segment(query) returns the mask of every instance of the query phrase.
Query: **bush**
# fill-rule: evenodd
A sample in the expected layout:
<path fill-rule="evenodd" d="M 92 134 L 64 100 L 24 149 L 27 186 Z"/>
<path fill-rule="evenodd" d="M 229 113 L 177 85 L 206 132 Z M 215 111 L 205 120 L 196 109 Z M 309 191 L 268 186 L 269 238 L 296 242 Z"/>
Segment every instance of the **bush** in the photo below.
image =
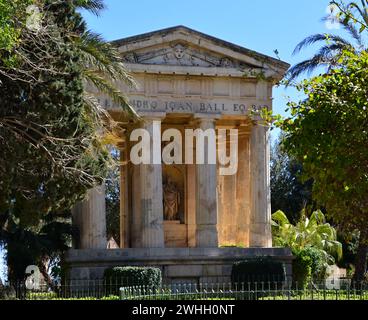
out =
<path fill-rule="evenodd" d="M 282 282 L 286 281 L 286 273 L 284 264 L 282 262 L 276 261 L 270 257 L 262 257 L 241 261 L 233 264 L 231 277 L 232 283 L 255 282 Z"/>
<path fill-rule="evenodd" d="M 304 254 L 310 257 L 311 259 L 311 273 L 312 279 L 319 281 L 325 280 L 327 277 L 327 269 L 328 265 L 327 260 L 327 256 L 325 252 L 321 250 L 314 248 L 310 247 L 305 249 L 304 250 Z"/>
<path fill-rule="evenodd" d="M 312 271 L 312 261 L 310 256 L 303 250 L 295 254 L 295 259 L 294 259 L 292 264 L 293 274 L 293 278 L 294 286 L 299 289 L 301 290 L 305 289 L 311 279 Z"/>
<path fill-rule="evenodd" d="M 327 269 L 328 265 L 327 260 L 327 256 L 325 252 L 316 248 L 308 247 L 294 253 L 295 259 L 293 262 L 293 278 L 294 284 L 298 284 L 299 289 L 304 289 L 309 281 L 313 280 L 320 281 L 324 281 L 327 277 Z"/>
<path fill-rule="evenodd" d="M 120 287 L 124 287 L 141 286 L 146 287 L 152 289 L 156 289 L 162 286 L 162 277 L 161 270 L 157 268 L 149 267 L 114 267 L 105 270 L 104 275 L 104 281 L 107 286 L 110 287 L 109 294 L 118 295 Z"/>

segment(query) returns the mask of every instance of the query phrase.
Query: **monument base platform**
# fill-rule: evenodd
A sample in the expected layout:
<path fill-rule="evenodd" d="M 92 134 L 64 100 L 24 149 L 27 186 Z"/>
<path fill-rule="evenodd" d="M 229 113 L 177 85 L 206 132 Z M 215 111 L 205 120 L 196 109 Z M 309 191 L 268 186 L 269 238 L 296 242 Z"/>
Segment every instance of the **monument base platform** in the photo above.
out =
<path fill-rule="evenodd" d="M 153 249 L 143 248 L 136 248 L 132 249 L 90 250 L 69 250 L 65 256 L 65 260 L 68 278 L 72 280 L 89 280 L 102 279 L 105 268 L 120 266 L 153 266 L 161 269 L 165 283 L 190 283 L 207 282 L 211 283 L 216 282 L 229 282 L 233 263 L 239 261 L 249 258 L 253 258 L 261 256 L 269 256 L 285 264 L 287 276 L 291 276 L 291 265 L 293 257 L 290 250 L 285 248 L 157 248 Z"/>

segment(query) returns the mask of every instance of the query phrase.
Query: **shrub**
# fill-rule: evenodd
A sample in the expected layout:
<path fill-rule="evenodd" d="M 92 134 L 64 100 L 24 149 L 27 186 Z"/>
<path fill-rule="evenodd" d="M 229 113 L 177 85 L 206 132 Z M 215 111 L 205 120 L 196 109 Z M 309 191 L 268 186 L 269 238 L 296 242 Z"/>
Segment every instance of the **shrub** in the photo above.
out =
<path fill-rule="evenodd" d="M 162 277 L 161 270 L 157 268 L 149 267 L 114 267 L 105 270 L 104 275 L 104 281 L 107 286 L 110 287 L 109 294 L 118 295 L 120 287 L 126 287 L 139 286 L 146 287 L 151 289 L 155 289 L 160 287 L 162 283 Z"/>
<path fill-rule="evenodd" d="M 293 278 L 294 286 L 299 289 L 301 290 L 305 289 L 308 283 L 311 279 L 312 271 L 312 262 L 311 258 L 305 250 L 301 250 L 295 254 L 295 259 L 294 259 L 292 264 L 293 274 Z"/>
<path fill-rule="evenodd" d="M 232 270 L 231 278 L 233 283 L 252 282 L 281 282 L 286 281 L 286 273 L 284 264 L 282 262 L 276 261 L 270 257 L 259 257 L 234 263 Z"/>
<path fill-rule="evenodd" d="M 321 281 L 326 279 L 327 278 L 328 256 L 327 256 L 325 251 L 310 247 L 305 249 L 304 250 L 304 254 L 310 257 L 311 259 L 311 276 L 314 280 Z"/>
<path fill-rule="evenodd" d="M 312 280 L 321 281 L 327 279 L 327 273 L 328 261 L 329 257 L 325 251 L 311 247 L 308 247 L 298 251 L 294 251 L 295 260 L 293 262 L 293 278 L 294 284 L 298 284 L 298 288 L 305 288 L 308 282 Z"/>

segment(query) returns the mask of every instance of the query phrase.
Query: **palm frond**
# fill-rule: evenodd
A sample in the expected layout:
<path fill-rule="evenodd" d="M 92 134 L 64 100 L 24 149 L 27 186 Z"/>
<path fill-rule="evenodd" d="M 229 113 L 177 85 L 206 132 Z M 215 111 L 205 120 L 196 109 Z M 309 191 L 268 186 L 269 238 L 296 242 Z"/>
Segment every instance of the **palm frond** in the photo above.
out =
<path fill-rule="evenodd" d="M 129 104 L 128 99 L 125 94 L 118 89 L 117 83 L 121 82 L 125 83 L 128 87 L 136 87 L 136 83 L 134 79 L 124 66 L 122 57 L 117 49 L 112 44 L 105 41 L 100 35 L 90 31 L 85 31 L 75 42 L 80 52 L 83 77 L 88 85 L 93 85 L 100 93 L 108 96 L 116 104 L 120 107 L 128 114 L 136 118 L 137 114 Z M 95 111 L 97 118 L 101 116 L 105 118 L 109 118 L 107 114 L 99 104 L 96 98 L 91 93 L 86 93 L 84 98 L 86 105 L 90 110 Z"/>
<path fill-rule="evenodd" d="M 92 85 L 98 90 L 102 93 L 106 94 L 107 96 L 111 98 L 112 102 L 122 107 L 123 111 L 132 116 L 137 116 L 135 110 L 130 106 L 129 101 L 125 94 L 120 91 L 112 82 L 102 75 L 99 70 L 94 70 L 90 69 L 88 70 L 84 70 L 83 74 L 88 84 Z"/>
<path fill-rule="evenodd" d="M 74 4 L 77 8 L 84 9 L 88 11 L 97 16 L 99 16 L 100 12 L 105 9 L 106 9 L 106 4 L 105 6 L 104 0 L 74 0 Z"/>
<path fill-rule="evenodd" d="M 112 44 L 105 41 L 101 36 L 91 31 L 85 31 L 77 41 L 78 46 L 84 63 L 86 68 L 97 68 L 102 74 L 106 74 L 113 79 L 122 81 L 131 87 L 135 87 L 136 83 L 133 77 L 126 69 L 123 63 L 123 60 L 119 52 Z"/>
<path fill-rule="evenodd" d="M 310 36 L 306 38 L 298 44 L 294 50 L 293 54 L 295 55 L 296 54 L 307 47 L 319 42 L 323 41 L 329 43 L 327 42 L 338 43 L 344 45 L 348 47 L 352 46 L 350 42 L 343 38 L 339 36 L 330 34 L 316 34 Z"/>
<path fill-rule="evenodd" d="M 361 34 L 357 28 L 352 23 L 348 23 L 343 25 L 345 30 L 351 35 L 353 39 L 355 39 L 359 47 L 364 47 L 363 39 Z"/>
<path fill-rule="evenodd" d="M 355 2 L 351 2 L 346 5 L 345 8 L 349 8 L 349 7 L 356 10 L 358 12 L 365 23 L 368 24 L 368 18 L 367 5 L 363 0 L 361 1 L 362 7 L 362 8 Z"/>
<path fill-rule="evenodd" d="M 309 75 L 319 67 L 326 67 L 330 66 L 331 62 L 333 62 L 331 58 L 324 55 L 316 54 L 315 56 L 308 60 L 306 60 L 297 64 L 289 69 L 286 75 L 286 79 L 290 82 L 294 80 L 300 76 L 301 74 L 306 73 Z"/>
<path fill-rule="evenodd" d="M 330 65 L 334 66 L 336 65 L 344 50 L 354 51 L 354 47 L 348 48 L 343 45 L 333 43 L 335 44 L 328 45 L 321 47 L 317 53 L 318 56 L 322 56 L 326 58 L 329 61 Z"/>
<path fill-rule="evenodd" d="M 346 21 L 340 18 L 335 18 L 342 28 L 348 33 L 349 33 L 352 38 L 356 41 L 359 46 L 363 46 L 363 40 L 361 34 L 354 24 L 349 21 Z M 328 16 L 327 16 L 323 18 L 322 17 L 322 22 L 327 22 L 331 20 L 332 19 Z"/>

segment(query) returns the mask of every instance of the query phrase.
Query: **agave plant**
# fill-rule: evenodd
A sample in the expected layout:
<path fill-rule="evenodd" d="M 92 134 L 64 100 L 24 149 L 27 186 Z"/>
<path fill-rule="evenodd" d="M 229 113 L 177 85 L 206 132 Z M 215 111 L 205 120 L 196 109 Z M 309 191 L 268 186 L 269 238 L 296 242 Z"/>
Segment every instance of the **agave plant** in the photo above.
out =
<path fill-rule="evenodd" d="M 302 217 L 296 225 L 291 224 L 286 216 L 282 211 L 278 211 L 273 214 L 272 217 L 273 241 L 276 246 L 288 247 L 295 251 L 299 251 L 303 249 L 311 247 L 323 251 L 327 254 L 330 261 L 334 261 L 334 257 L 338 259 L 342 259 L 342 244 L 337 241 L 337 234 L 335 228 L 328 223 L 327 224 L 325 216 L 319 209 L 318 211 L 313 212 L 310 217 L 306 217 L 305 211 L 302 212 Z"/>

